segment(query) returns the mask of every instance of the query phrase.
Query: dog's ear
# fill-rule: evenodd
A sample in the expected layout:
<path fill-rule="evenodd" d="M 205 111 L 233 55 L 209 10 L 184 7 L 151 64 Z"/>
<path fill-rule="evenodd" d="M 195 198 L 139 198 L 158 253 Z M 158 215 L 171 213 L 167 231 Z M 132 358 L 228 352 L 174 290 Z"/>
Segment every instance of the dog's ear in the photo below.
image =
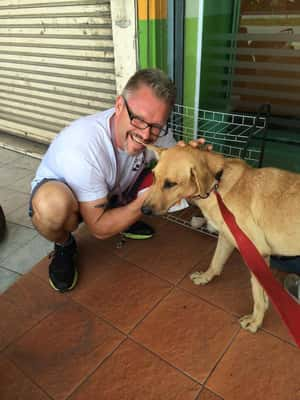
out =
<path fill-rule="evenodd" d="M 163 151 L 167 150 L 166 148 L 158 147 L 153 145 L 147 144 L 146 147 L 148 150 L 153 151 L 155 156 L 157 160 L 159 160 Z"/>
<path fill-rule="evenodd" d="M 193 184 L 194 182 L 194 187 L 196 187 L 196 191 L 193 195 L 205 195 L 209 190 L 214 180 L 214 177 L 209 170 L 206 164 L 207 163 L 202 160 L 198 160 L 197 164 L 191 166 L 191 179 Z"/>
<path fill-rule="evenodd" d="M 201 192 L 201 188 L 199 180 L 197 171 L 195 167 L 191 167 L 191 179 L 192 181 L 195 185 L 197 189 L 196 193 L 194 194 L 200 194 Z"/>
<path fill-rule="evenodd" d="M 224 168 L 224 156 L 220 154 L 211 152 L 206 152 L 205 155 L 206 160 L 208 168 L 211 174 L 212 174 L 214 178 L 216 174 Z"/>

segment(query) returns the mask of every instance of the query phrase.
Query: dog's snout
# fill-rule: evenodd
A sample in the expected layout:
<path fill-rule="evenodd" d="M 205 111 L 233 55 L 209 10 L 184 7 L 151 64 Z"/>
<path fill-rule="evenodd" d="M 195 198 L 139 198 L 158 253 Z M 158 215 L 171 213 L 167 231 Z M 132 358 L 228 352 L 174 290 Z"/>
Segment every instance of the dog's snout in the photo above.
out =
<path fill-rule="evenodd" d="M 142 213 L 145 215 L 151 215 L 153 214 L 152 209 L 150 206 L 144 205 L 143 205 L 141 209 Z"/>

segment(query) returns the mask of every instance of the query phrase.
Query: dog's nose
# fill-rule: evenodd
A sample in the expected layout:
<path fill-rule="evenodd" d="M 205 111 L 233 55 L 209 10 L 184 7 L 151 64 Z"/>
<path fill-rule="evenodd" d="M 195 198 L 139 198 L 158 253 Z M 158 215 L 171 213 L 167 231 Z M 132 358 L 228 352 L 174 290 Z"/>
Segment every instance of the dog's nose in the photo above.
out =
<path fill-rule="evenodd" d="M 141 210 L 144 215 L 152 215 L 152 208 L 148 206 L 142 206 Z"/>

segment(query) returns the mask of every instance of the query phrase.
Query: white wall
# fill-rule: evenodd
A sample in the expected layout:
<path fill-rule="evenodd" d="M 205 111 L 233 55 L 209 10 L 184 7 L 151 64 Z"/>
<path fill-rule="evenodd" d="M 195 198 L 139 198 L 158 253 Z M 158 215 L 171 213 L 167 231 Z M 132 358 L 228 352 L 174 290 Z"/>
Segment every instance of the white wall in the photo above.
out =
<path fill-rule="evenodd" d="M 115 62 L 116 84 L 117 93 L 119 94 L 122 90 L 130 76 L 134 74 L 137 69 L 137 37 L 136 14 L 136 9 L 135 0 L 111 0 L 111 5 L 112 27 L 113 32 L 114 54 Z"/>

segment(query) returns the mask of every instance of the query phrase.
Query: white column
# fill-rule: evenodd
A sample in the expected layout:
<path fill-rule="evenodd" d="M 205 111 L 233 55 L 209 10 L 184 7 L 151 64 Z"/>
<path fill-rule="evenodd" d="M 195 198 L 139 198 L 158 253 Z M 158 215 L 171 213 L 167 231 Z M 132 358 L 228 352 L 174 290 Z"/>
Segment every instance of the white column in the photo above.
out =
<path fill-rule="evenodd" d="M 136 72 L 137 68 L 137 26 L 136 7 L 135 0 L 111 0 L 111 9 L 112 25 L 114 49 L 116 83 L 117 93 L 120 94 L 128 79 Z"/>

